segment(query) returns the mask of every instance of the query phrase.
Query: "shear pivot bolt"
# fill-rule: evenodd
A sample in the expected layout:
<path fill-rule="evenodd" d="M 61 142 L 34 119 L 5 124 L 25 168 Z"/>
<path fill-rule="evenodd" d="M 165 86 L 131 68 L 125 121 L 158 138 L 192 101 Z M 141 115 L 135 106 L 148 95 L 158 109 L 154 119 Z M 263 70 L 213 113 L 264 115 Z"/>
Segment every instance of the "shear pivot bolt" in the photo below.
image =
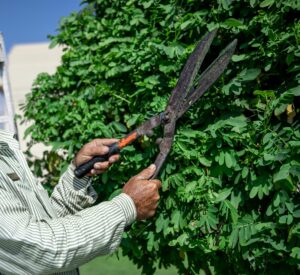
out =
<path fill-rule="evenodd" d="M 146 135 L 148 137 L 150 137 L 154 135 L 154 132 L 151 130 L 149 130 Z"/>

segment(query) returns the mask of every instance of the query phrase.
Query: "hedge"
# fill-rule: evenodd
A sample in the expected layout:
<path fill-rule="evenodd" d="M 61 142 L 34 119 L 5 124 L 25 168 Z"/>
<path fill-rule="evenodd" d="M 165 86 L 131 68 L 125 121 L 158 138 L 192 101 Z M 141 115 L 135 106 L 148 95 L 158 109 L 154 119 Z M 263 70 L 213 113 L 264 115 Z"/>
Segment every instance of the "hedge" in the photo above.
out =
<path fill-rule="evenodd" d="M 198 0 L 179 1 L 171 0 L 122 0 L 118 1 L 98 0 L 84 0 L 81 12 L 71 14 L 61 20 L 58 34 L 50 37 L 52 46 L 63 45 L 62 63 L 52 75 L 41 73 L 37 78 L 24 106 L 26 120 L 33 120 L 34 124 L 25 133 L 31 135 L 33 142 L 42 142 L 52 146 L 52 150 L 44 153 L 43 159 L 33 161 L 32 166 L 36 174 L 44 177 L 46 187 L 51 191 L 59 176 L 81 146 L 95 137 L 122 137 L 148 118 L 164 109 L 185 61 L 201 37 L 209 31 L 218 28 L 218 34 L 204 63 L 203 68 L 233 39 L 238 38 L 238 47 L 227 70 L 209 91 L 178 122 L 174 145 L 160 176 L 162 181 L 161 200 L 155 218 L 134 224 L 124 235 L 122 250 L 146 274 L 153 274 L 158 266 L 175 266 L 180 274 L 199 274 L 200 270 L 208 274 L 287 274 L 296 274 L 300 266 L 300 202 L 299 198 L 300 160 L 299 100 L 300 90 L 300 3 L 296 0 L 214 0 L 210 1 Z M 126 179 L 153 162 L 158 151 L 155 141 L 162 133 L 159 128 L 153 137 L 145 137 L 122 151 L 121 161 L 100 177 L 94 179 L 93 183 L 102 201 L 118 193 Z"/>

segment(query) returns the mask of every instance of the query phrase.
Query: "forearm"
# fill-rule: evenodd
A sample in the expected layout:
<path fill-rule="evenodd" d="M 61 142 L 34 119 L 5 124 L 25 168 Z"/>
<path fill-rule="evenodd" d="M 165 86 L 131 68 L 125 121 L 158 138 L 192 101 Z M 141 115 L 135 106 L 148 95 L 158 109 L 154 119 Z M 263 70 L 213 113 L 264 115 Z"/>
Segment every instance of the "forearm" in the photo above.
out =
<path fill-rule="evenodd" d="M 94 204 L 97 198 L 97 194 L 91 185 L 91 181 L 89 177 L 85 177 L 81 179 L 76 178 L 74 174 L 74 166 L 70 165 L 65 173 L 61 177 L 52 194 L 50 200 L 58 215 L 58 216 L 63 217 L 69 214 L 74 214 Z"/>
<path fill-rule="evenodd" d="M 120 242 L 124 228 L 134 220 L 136 215 L 134 205 L 130 198 L 126 194 L 122 194 L 111 201 L 102 203 L 85 210 L 79 212 L 75 215 L 70 215 L 59 219 L 38 221 L 39 222 L 32 221 L 25 211 L 18 219 L 18 223 L 9 224 L 7 232 L 11 232 L 1 239 L 0 255 L 6 255 L 6 258 L 0 257 L 0 271 L 6 273 L 15 272 L 16 268 L 13 270 L 6 270 L 7 264 L 14 262 L 14 266 L 22 270 L 21 274 L 40 274 L 46 274 L 71 270 L 85 263 L 96 256 L 111 253 L 117 248 Z M 6 214 L 1 220 L 0 233 L 2 228 L 11 221 Z"/>

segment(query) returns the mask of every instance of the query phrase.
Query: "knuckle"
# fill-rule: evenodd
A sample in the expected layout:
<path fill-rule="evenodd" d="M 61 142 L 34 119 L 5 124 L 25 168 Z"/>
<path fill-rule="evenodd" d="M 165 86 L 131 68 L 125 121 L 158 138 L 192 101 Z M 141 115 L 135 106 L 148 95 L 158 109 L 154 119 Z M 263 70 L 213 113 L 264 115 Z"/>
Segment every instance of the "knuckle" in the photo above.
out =
<path fill-rule="evenodd" d="M 154 216 L 156 211 L 155 210 L 151 210 L 153 211 L 150 211 L 149 215 L 150 213 L 150 217 Z"/>
<path fill-rule="evenodd" d="M 119 155 L 115 155 L 115 156 L 110 157 L 109 162 L 112 163 L 117 162 L 119 159 Z"/>
<path fill-rule="evenodd" d="M 157 190 L 157 187 L 155 183 L 151 182 L 149 183 L 149 187 L 152 192 Z"/>
<path fill-rule="evenodd" d="M 109 164 L 108 162 L 98 162 L 100 163 L 96 163 L 95 166 L 96 169 L 104 169 L 108 168 Z"/>
<path fill-rule="evenodd" d="M 157 188 L 159 188 L 161 187 L 161 181 L 156 179 L 151 181 L 156 185 Z"/>

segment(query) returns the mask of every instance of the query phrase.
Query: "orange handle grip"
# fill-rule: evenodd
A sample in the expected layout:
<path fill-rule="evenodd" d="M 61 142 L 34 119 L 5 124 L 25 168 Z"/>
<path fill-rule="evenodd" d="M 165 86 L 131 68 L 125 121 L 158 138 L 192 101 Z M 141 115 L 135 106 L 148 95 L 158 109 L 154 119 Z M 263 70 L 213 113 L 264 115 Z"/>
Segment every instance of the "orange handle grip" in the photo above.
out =
<path fill-rule="evenodd" d="M 138 138 L 138 135 L 136 131 L 134 131 L 132 132 L 125 137 L 121 139 L 118 143 L 119 150 L 120 149 L 121 149 L 125 147 L 134 141 Z"/>

